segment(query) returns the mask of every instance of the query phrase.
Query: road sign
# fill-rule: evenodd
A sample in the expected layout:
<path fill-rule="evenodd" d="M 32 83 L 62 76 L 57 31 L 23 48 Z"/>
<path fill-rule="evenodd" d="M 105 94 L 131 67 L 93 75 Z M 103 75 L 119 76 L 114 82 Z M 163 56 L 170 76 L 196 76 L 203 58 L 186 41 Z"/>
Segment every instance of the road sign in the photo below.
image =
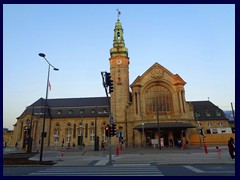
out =
<path fill-rule="evenodd" d="M 111 115 L 110 120 L 110 121 L 111 126 L 114 122 L 114 119 Z"/>

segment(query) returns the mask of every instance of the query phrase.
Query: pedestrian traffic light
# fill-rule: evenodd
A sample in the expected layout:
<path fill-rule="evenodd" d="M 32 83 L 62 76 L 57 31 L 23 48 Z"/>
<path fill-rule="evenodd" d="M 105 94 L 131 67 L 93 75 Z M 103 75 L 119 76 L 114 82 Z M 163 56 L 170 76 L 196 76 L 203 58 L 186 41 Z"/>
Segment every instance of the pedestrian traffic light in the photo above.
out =
<path fill-rule="evenodd" d="M 116 124 L 112 124 L 111 129 L 111 136 L 115 136 L 116 134 Z"/>
<path fill-rule="evenodd" d="M 110 137 L 111 133 L 110 135 L 110 130 L 111 130 L 109 125 L 107 124 L 105 127 L 105 133 L 106 137 Z"/>

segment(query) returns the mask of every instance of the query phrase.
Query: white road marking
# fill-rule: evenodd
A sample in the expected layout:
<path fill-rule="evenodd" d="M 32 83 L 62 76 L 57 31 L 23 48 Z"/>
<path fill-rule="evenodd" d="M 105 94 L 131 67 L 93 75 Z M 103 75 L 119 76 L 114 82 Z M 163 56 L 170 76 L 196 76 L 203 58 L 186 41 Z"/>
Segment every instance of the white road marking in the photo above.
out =
<path fill-rule="evenodd" d="M 187 166 L 185 165 L 184 167 L 194 172 L 199 173 L 203 173 L 206 172 L 199 169 L 192 166 Z"/>

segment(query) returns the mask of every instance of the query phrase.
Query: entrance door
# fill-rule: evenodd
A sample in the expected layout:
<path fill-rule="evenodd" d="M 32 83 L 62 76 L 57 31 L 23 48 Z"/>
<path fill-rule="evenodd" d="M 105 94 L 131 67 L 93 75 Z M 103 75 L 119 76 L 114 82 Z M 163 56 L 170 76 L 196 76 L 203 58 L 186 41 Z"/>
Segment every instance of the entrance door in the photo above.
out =
<path fill-rule="evenodd" d="M 83 145 L 83 136 L 78 136 L 78 145 Z"/>
<path fill-rule="evenodd" d="M 154 139 L 154 131 L 152 130 L 147 130 L 149 131 L 145 131 L 146 135 L 146 146 L 151 146 L 152 144 L 151 143 L 151 139 Z"/>

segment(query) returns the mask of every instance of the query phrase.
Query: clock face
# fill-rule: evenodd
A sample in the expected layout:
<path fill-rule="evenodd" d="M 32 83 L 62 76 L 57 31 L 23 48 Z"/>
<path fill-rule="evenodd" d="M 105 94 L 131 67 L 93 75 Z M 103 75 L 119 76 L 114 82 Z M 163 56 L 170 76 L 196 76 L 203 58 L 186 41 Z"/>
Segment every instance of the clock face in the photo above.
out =
<path fill-rule="evenodd" d="M 122 62 L 122 60 L 121 59 L 117 59 L 116 63 L 117 61 L 117 64 L 121 64 Z"/>

